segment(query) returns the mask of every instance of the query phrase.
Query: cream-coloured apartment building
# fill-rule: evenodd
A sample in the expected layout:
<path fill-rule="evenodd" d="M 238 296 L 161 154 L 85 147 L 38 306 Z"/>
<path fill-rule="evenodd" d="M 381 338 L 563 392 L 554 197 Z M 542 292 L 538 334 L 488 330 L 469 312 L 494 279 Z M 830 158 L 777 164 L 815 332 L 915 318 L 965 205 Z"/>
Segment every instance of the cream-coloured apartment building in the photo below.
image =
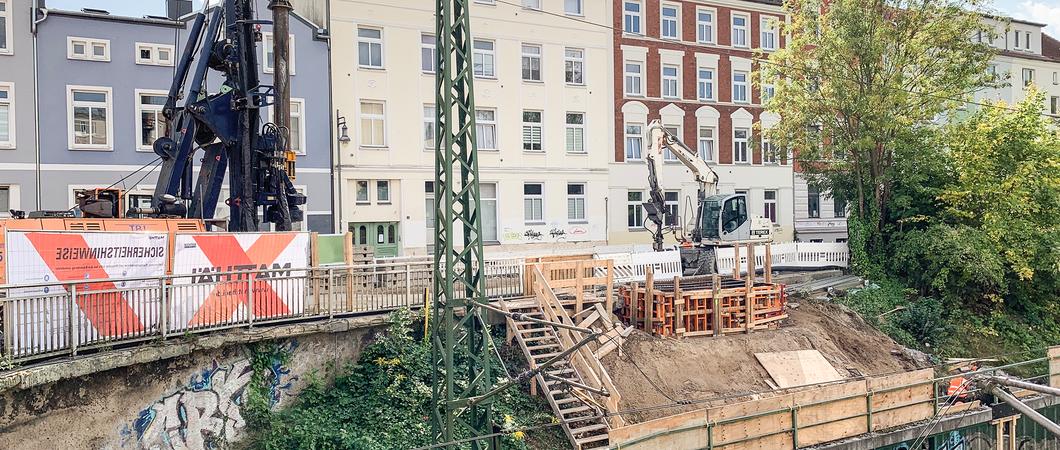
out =
<path fill-rule="evenodd" d="M 475 0 L 471 3 L 477 126 L 483 213 L 482 224 L 488 252 L 546 251 L 599 245 L 607 240 L 606 201 L 608 190 L 608 164 L 614 141 L 612 35 L 609 29 L 594 25 L 611 23 L 611 2 L 583 0 Z M 335 174 L 341 212 L 340 229 L 353 231 L 356 244 L 374 246 L 377 256 L 424 254 L 433 243 L 433 124 L 435 93 L 434 64 L 434 1 L 331 0 L 332 76 L 338 162 Z"/>

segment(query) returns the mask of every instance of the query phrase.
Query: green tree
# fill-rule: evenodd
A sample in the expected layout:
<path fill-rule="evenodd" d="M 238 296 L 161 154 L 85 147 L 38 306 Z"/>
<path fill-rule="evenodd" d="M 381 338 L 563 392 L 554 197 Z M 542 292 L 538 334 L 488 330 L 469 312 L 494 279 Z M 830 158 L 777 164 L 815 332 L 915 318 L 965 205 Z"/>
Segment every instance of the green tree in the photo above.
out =
<path fill-rule="evenodd" d="M 971 93 L 993 81 L 987 70 L 994 49 L 971 38 L 979 33 L 995 33 L 981 22 L 982 0 L 799 0 L 785 3 L 792 21 L 783 30 L 792 37 L 785 48 L 774 53 L 760 67 L 764 79 L 774 81 L 775 94 L 766 107 L 781 117 L 780 122 L 765 133 L 772 143 L 797 151 L 796 160 L 809 182 L 852 200 L 851 228 L 860 227 L 869 235 L 864 239 L 852 228 L 852 251 L 863 258 L 866 248 L 856 248 L 855 237 L 871 250 L 880 250 L 897 176 L 895 163 L 919 151 L 925 129 L 933 127 L 937 118 L 955 110 Z"/>

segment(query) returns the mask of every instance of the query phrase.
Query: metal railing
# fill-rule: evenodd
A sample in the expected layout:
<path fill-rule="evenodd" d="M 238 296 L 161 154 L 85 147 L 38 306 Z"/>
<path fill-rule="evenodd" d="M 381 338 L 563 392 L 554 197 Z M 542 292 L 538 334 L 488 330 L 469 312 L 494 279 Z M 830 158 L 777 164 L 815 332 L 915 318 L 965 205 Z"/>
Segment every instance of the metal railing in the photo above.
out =
<path fill-rule="evenodd" d="M 214 272 L 186 275 L 10 285 L 0 285 L 1 358 L 17 362 L 39 360 L 62 355 L 75 355 L 83 351 L 225 329 L 246 328 L 261 324 L 296 321 L 326 320 L 336 317 L 388 312 L 401 308 L 419 309 L 426 303 L 433 285 L 433 260 L 408 260 L 370 264 L 297 269 Z M 487 295 L 492 298 L 522 297 L 524 269 L 520 260 L 491 260 L 483 263 Z"/>

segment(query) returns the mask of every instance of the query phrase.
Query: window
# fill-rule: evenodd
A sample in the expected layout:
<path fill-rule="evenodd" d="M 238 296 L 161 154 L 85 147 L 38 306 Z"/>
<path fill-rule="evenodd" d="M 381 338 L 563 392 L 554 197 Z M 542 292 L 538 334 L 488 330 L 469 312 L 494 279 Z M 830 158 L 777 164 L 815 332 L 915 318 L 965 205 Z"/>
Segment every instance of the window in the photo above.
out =
<path fill-rule="evenodd" d="M 732 101 L 735 103 L 748 103 L 748 72 L 744 71 L 733 71 L 733 84 Z"/>
<path fill-rule="evenodd" d="M 568 112 L 566 115 L 566 151 L 569 153 L 586 153 L 585 145 L 584 141 L 585 137 L 585 114 Z"/>
<path fill-rule="evenodd" d="M 90 149 L 109 150 L 113 148 L 113 144 L 110 138 L 112 134 L 111 107 L 111 88 L 75 87 L 68 87 L 69 111 L 70 128 L 69 133 L 69 149 Z"/>
<path fill-rule="evenodd" d="M 1024 42 L 1025 42 L 1025 46 L 1024 48 L 1029 51 L 1032 49 L 1031 34 L 1031 32 L 1026 32 Z"/>
<path fill-rule="evenodd" d="M 359 66 L 367 68 L 383 69 L 383 42 L 381 29 L 372 28 L 358 27 L 358 50 Z"/>
<path fill-rule="evenodd" d="M 777 47 L 777 38 L 778 32 L 776 25 L 776 19 L 772 17 L 767 17 L 763 16 L 760 21 L 760 36 L 761 40 L 760 45 L 763 50 L 775 50 Z"/>
<path fill-rule="evenodd" d="M 289 149 L 296 154 L 304 155 L 306 151 L 305 133 L 303 131 L 305 128 L 304 105 L 304 99 L 298 99 L 292 98 L 289 105 L 290 112 Z"/>
<path fill-rule="evenodd" d="M 680 29 L 679 24 L 679 7 L 675 5 L 662 5 L 660 13 L 661 21 L 661 29 L 660 33 L 662 38 L 667 39 L 680 39 L 679 32 Z"/>
<path fill-rule="evenodd" d="M 763 138 L 761 148 L 762 146 L 762 162 L 766 164 L 776 164 L 778 161 L 778 150 L 775 145 L 771 143 L 768 139 Z"/>
<path fill-rule="evenodd" d="M 530 111 L 524 110 L 522 115 L 523 121 L 522 132 L 523 150 L 539 152 L 543 150 L 542 143 L 542 111 Z"/>
<path fill-rule="evenodd" d="M 641 3 L 638 1 L 624 0 L 624 26 L 623 30 L 628 33 L 638 34 L 642 34 L 641 23 Z"/>
<path fill-rule="evenodd" d="M 476 109 L 476 136 L 479 150 L 497 150 L 496 137 L 496 111 L 487 109 Z"/>
<path fill-rule="evenodd" d="M 136 94 L 137 100 L 136 106 L 137 110 L 136 126 L 139 131 L 136 150 L 152 151 L 154 141 L 168 134 L 168 124 L 162 113 L 162 109 L 166 102 L 168 93 L 161 91 L 146 92 L 137 90 Z"/>
<path fill-rule="evenodd" d="M 15 148 L 14 95 L 13 83 L 0 83 L 0 148 Z M 6 212 L 6 209 L 0 209 L 0 212 Z"/>
<path fill-rule="evenodd" d="M 705 161 L 710 162 L 716 161 L 716 156 L 715 151 L 716 145 L 714 135 L 715 137 L 715 132 L 714 127 L 700 126 L 698 132 L 698 149 L 699 157 Z"/>
<path fill-rule="evenodd" d="M 423 110 L 423 131 L 424 149 L 431 149 L 435 148 L 436 116 L 436 108 L 432 105 L 424 105 Z"/>
<path fill-rule="evenodd" d="M 664 125 L 664 128 L 668 134 L 675 137 L 679 139 L 682 135 L 680 126 L 668 125 Z M 669 148 L 664 148 L 664 161 L 674 162 L 679 161 L 675 154 L 671 152 Z"/>
<path fill-rule="evenodd" d="M 627 196 L 627 226 L 632 229 L 642 227 L 644 223 L 643 196 L 643 193 L 639 191 L 628 191 Z"/>
<path fill-rule="evenodd" d="M 1055 71 L 1053 72 L 1052 81 L 1055 86 L 1056 85 L 1060 84 L 1060 72 Z"/>
<path fill-rule="evenodd" d="M 109 40 L 75 37 L 68 37 L 68 59 L 83 60 L 102 61 L 106 62 L 110 61 Z"/>
<path fill-rule="evenodd" d="M 13 53 L 12 43 L 13 43 L 11 12 L 9 11 L 8 0 L 0 0 L 0 54 L 9 54 Z M 6 212 L 7 208 L 0 210 Z"/>
<path fill-rule="evenodd" d="M 369 204 L 369 188 L 368 181 L 364 180 L 356 180 L 356 195 L 355 199 L 356 203 L 361 204 Z"/>
<path fill-rule="evenodd" d="M 1014 35 L 1015 41 L 1014 49 L 1019 49 L 1020 47 L 1020 39 L 1021 35 L 1019 31 L 1014 31 Z"/>
<path fill-rule="evenodd" d="M 360 105 L 361 109 L 361 145 L 368 147 L 385 147 L 385 104 L 381 102 L 371 101 L 361 101 Z"/>
<path fill-rule="evenodd" d="M 845 218 L 848 204 L 846 198 L 840 195 L 833 194 L 834 216 L 836 218 Z"/>
<path fill-rule="evenodd" d="M 495 45 L 493 41 L 479 40 L 475 39 L 473 44 L 474 48 L 473 53 L 473 72 L 476 77 L 491 78 L 495 78 Z"/>
<path fill-rule="evenodd" d="M 174 49 L 173 45 L 143 43 L 136 43 L 136 64 L 147 65 L 170 66 L 174 65 L 173 56 Z"/>
<path fill-rule="evenodd" d="M 524 8 L 540 10 L 541 8 L 541 0 L 522 0 L 522 4 Z"/>
<path fill-rule="evenodd" d="M 820 218 L 820 194 L 817 188 L 808 185 L 808 190 L 807 213 L 809 218 Z"/>
<path fill-rule="evenodd" d="M 542 81 L 541 74 L 541 61 L 542 49 L 540 45 L 526 44 L 522 44 L 522 79 L 526 81 Z"/>
<path fill-rule="evenodd" d="M 773 224 L 778 223 L 777 218 L 777 190 L 764 190 L 764 217 L 770 219 Z"/>
<path fill-rule="evenodd" d="M 475 3 L 491 5 L 496 5 L 495 0 L 475 0 Z"/>
<path fill-rule="evenodd" d="M 747 15 L 734 13 L 732 16 L 732 30 L 731 45 L 735 47 L 749 47 L 748 38 L 748 27 L 749 19 Z"/>
<path fill-rule="evenodd" d="M 11 190 L 10 186 L 0 186 L 0 217 L 9 217 L 9 210 L 13 209 L 11 199 Z M 2 7 L 4 3 L 0 2 L 0 7 Z M 1 27 L 0 31 L 2 31 Z"/>
<path fill-rule="evenodd" d="M 714 11 L 705 9 L 697 9 L 697 40 L 701 43 L 714 43 Z"/>
<path fill-rule="evenodd" d="M 262 42 L 262 61 L 264 73 L 274 73 L 274 38 L 272 33 L 263 33 Z M 289 66 L 289 71 L 291 75 L 295 75 L 295 49 L 294 34 L 288 36 L 289 42 L 289 56 L 288 60 Z"/>
<path fill-rule="evenodd" d="M 990 64 L 987 69 L 987 73 L 990 75 L 990 79 L 994 81 L 998 80 L 999 76 L 998 75 L 998 68 L 996 64 Z"/>
<path fill-rule="evenodd" d="M 638 96 L 642 96 L 642 89 L 641 85 L 642 81 L 642 64 L 639 62 L 627 62 L 624 64 L 625 68 L 625 92 L 627 95 Z"/>
<path fill-rule="evenodd" d="M 764 104 L 769 100 L 775 95 L 775 87 L 773 83 L 767 81 L 764 77 L 764 72 L 762 75 L 763 77 L 761 87 L 761 102 Z"/>
<path fill-rule="evenodd" d="M 434 73 L 436 69 L 436 37 L 432 34 L 421 34 L 421 71 L 425 73 Z"/>
<path fill-rule="evenodd" d="M 487 242 L 498 242 L 497 225 L 498 221 L 497 196 L 497 187 L 496 183 L 481 183 L 480 186 L 482 239 Z"/>
<path fill-rule="evenodd" d="M 643 126 L 640 124 L 626 124 L 625 131 L 625 160 L 640 160 L 642 157 L 643 135 Z"/>
<path fill-rule="evenodd" d="M 424 204 L 425 208 L 425 216 L 427 243 L 429 246 L 433 246 L 433 240 L 435 236 L 435 226 L 436 218 L 434 185 L 434 181 L 424 181 L 425 191 L 425 200 Z"/>
<path fill-rule="evenodd" d="M 713 88 L 714 84 L 714 73 L 713 69 L 703 68 L 699 68 L 698 73 L 697 82 L 698 100 L 714 100 L 714 92 Z"/>
<path fill-rule="evenodd" d="M 565 48 L 565 81 L 567 84 L 580 85 L 584 85 L 584 70 L 585 66 L 584 53 L 584 49 L 574 48 Z"/>
<path fill-rule="evenodd" d="M 569 183 L 567 186 L 567 201 L 568 221 L 573 222 L 584 222 L 586 219 L 585 204 L 586 197 L 585 193 L 586 189 L 586 185 L 581 183 Z"/>
<path fill-rule="evenodd" d="M 564 0 L 564 10 L 566 14 L 571 15 L 576 15 L 580 16 L 584 14 L 582 0 Z"/>
<path fill-rule="evenodd" d="M 748 145 L 749 129 L 743 128 L 737 128 L 734 130 L 733 151 L 733 163 L 749 163 Z"/>
<path fill-rule="evenodd" d="M 1055 115 L 1060 114 L 1060 97 L 1056 96 L 1052 96 L 1050 99 L 1050 114 Z M 0 117 L 0 127 L 3 127 L 2 117 Z M 2 141 L 4 136 L 0 135 L 0 141 Z M 2 108 L 2 104 L 0 104 L 0 108 Z"/>
<path fill-rule="evenodd" d="M 388 204 L 391 202 L 390 195 L 390 185 L 388 180 L 377 180 L 376 184 L 377 204 Z"/>
<path fill-rule="evenodd" d="M 1024 68 L 1022 71 L 1022 78 L 1024 86 L 1030 86 L 1034 81 L 1034 76 L 1035 72 L 1034 69 Z"/>
<path fill-rule="evenodd" d="M 677 226 L 679 218 L 679 201 L 680 191 L 666 191 L 664 194 L 664 223 L 668 226 Z"/>
<path fill-rule="evenodd" d="M 524 222 L 527 224 L 539 224 L 544 223 L 543 212 L 543 185 L 539 183 L 524 183 Z"/>
<path fill-rule="evenodd" d="M 679 98 L 679 70 L 678 66 L 670 65 L 662 65 L 662 96 L 665 98 Z"/>

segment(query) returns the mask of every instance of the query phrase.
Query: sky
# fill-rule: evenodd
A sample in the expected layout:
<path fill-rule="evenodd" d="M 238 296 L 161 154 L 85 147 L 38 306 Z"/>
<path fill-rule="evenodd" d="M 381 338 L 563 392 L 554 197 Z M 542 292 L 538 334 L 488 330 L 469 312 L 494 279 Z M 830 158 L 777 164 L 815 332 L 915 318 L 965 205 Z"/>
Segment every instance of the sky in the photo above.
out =
<path fill-rule="evenodd" d="M 1046 32 L 1054 37 L 1060 38 L 1060 0 L 994 0 L 993 8 L 1002 14 L 1016 18 L 1034 22 L 1047 24 Z M 107 10 L 116 15 L 139 17 L 146 15 L 165 15 L 165 0 L 46 0 L 46 4 L 50 7 L 59 9 L 76 10 L 86 7 L 90 7 Z M 202 0 L 193 0 L 195 10 L 199 8 Z"/>

